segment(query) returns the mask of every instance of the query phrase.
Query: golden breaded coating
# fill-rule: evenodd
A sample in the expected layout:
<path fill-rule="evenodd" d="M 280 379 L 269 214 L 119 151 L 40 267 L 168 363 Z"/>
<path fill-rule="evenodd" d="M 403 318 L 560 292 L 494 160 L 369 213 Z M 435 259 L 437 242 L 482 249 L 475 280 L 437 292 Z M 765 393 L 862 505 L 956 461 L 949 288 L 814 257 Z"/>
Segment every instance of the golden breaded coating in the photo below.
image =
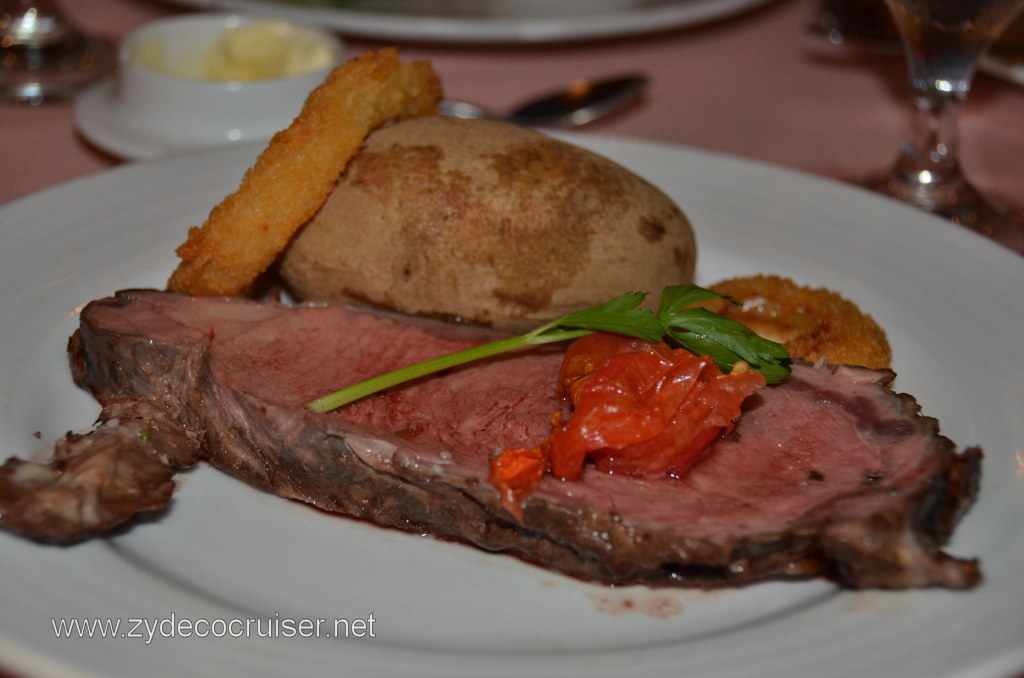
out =
<path fill-rule="evenodd" d="M 245 294 L 285 247 L 294 233 L 319 210 L 350 159 L 357 153 L 369 132 L 390 120 L 435 114 L 441 91 L 440 80 L 428 63 L 400 63 L 396 49 L 373 50 L 337 67 L 307 99 L 301 111 L 289 127 L 275 135 L 242 180 L 240 187 L 212 210 L 204 226 L 190 228 L 187 241 L 176 250 L 182 261 L 167 283 L 170 290 L 198 296 Z"/>
<path fill-rule="evenodd" d="M 870 316 L 864 313 L 852 302 L 829 290 L 799 286 L 789 279 L 771 275 L 757 275 L 726 280 L 710 286 L 715 291 L 729 296 L 739 302 L 739 307 L 719 298 L 700 305 L 745 324 L 763 336 L 784 344 L 793 357 L 813 362 L 821 358 L 831 363 L 857 365 L 876 369 L 889 368 L 891 359 L 891 350 L 884 332 Z"/>

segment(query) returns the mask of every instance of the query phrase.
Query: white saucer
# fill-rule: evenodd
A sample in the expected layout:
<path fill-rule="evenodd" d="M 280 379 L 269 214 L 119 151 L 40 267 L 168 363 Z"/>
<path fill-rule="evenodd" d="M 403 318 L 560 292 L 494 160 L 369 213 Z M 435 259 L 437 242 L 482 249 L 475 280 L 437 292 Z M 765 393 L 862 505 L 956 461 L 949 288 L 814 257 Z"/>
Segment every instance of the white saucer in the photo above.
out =
<path fill-rule="evenodd" d="M 119 105 L 116 95 L 116 82 L 114 78 L 108 78 L 82 92 L 76 101 L 74 112 L 74 122 L 80 133 L 91 143 L 104 150 L 124 158 L 134 160 L 153 159 L 186 151 L 231 146 L 239 144 L 268 141 L 270 136 L 263 138 L 241 135 L 236 139 L 212 138 L 208 136 L 176 136 L 160 130 L 148 128 L 144 122 L 127 114 Z M 191 113 L 184 109 L 181 113 L 185 117 Z"/>

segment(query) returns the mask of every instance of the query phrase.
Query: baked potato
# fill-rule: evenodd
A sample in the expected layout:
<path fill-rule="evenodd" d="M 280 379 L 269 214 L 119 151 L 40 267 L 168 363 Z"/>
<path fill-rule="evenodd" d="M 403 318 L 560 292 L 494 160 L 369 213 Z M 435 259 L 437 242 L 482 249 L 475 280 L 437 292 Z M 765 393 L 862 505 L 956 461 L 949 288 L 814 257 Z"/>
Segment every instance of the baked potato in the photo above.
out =
<path fill-rule="evenodd" d="M 349 298 L 407 314 L 447 317 L 519 332 L 549 319 L 636 290 L 657 294 L 665 285 L 691 282 L 696 254 L 695 236 L 685 215 L 662 191 L 609 159 L 554 138 L 507 123 L 433 116 L 398 122 L 371 133 L 316 216 L 297 235 L 281 258 L 279 271 L 297 298 L 307 300 Z"/>

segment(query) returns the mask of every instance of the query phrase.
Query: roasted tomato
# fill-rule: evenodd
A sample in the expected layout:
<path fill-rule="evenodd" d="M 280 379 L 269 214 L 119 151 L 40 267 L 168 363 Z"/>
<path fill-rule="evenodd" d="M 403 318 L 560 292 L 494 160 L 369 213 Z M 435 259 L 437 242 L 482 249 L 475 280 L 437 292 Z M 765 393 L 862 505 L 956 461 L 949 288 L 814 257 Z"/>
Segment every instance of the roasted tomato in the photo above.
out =
<path fill-rule="evenodd" d="M 638 475 L 683 474 L 719 434 L 730 429 L 740 414 L 740 403 L 765 383 L 761 374 L 748 370 L 724 374 L 708 356 L 698 356 L 689 351 L 610 334 L 594 334 L 575 341 L 564 360 L 561 384 L 571 398 L 574 410 L 571 417 L 553 431 L 548 443 L 551 471 L 558 477 L 578 479 L 588 456 L 602 470 Z"/>
<path fill-rule="evenodd" d="M 600 332 L 581 337 L 570 344 L 562 364 L 558 382 L 561 395 L 571 400 L 573 396 L 573 387 L 615 355 L 623 353 L 647 351 L 656 352 L 667 355 L 670 350 L 666 344 L 648 342 L 641 339 L 628 337 L 621 335 Z"/>
<path fill-rule="evenodd" d="M 491 481 L 502 491 L 506 504 L 535 490 L 547 466 L 555 476 L 571 480 L 580 478 L 587 458 L 603 471 L 642 476 L 664 474 L 680 476 L 696 463 L 719 435 L 730 430 L 741 413 L 741 403 L 765 383 L 763 376 L 752 370 L 736 369 L 725 375 L 708 356 L 698 356 L 689 351 L 617 335 L 603 333 L 584 336 L 569 347 L 560 372 L 559 389 L 572 401 L 573 413 L 565 422 L 554 420 L 551 435 L 534 450 L 507 450 L 496 458 L 492 468 Z"/>
<path fill-rule="evenodd" d="M 505 449 L 492 460 L 489 480 L 500 492 L 504 506 L 517 515 L 520 511 L 521 500 L 526 496 L 533 493 L 539 485 L 548 466 L 547 449 L 543 444 L 537 448 L 519 448 Z"/>

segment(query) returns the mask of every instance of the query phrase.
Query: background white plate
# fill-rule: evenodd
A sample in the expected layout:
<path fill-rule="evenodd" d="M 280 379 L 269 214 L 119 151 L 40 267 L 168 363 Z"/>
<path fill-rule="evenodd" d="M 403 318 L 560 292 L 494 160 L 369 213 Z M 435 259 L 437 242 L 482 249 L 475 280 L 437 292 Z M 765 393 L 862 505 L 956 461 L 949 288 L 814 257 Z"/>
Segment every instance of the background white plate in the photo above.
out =
<path fill-rule="evenodd" d="M 1014 83 L 1024 85 L 1024 61 L 1006 59 L 997 54 L 989 53 L 982 57 L 980 68 L 989 74 L 997 76 Z"/>
<path fill-rule="evenodd" d="M 660 145 L 565 135 L 630 167 L 667 191 L 689 213 L 699 240 L 698 282 L 767 270 L 840 290 L 886 326 L 894 349 L 898 388 L 917 395 L 927 414 L 941 418 L 944 432 L 961 445 L 981 444 L 986 452 L 981 500 L 959 527 L 951 552 L 981 557 L 986 580 L 976 591 L 846 592 L 821 582 L 769 583 L 715 593 L 602 588 L 564 578 L 509 558 L 330 516 L 256 491 L 205 467 L 185 475 L 169 513 L 111 537 L 68 548 L 44 547 L 0 533 L 0 666 L 28 676 L 317 676 L 687 676 L 718 677 L 1007 676 L 1024 671 L 1024 439 L 1024 366 L 1019 359 L 1024 261 L 1016 254 L 915 210 L 842 185 L 738 159 Z M 0 208 L 0 425 L 6 453 L 30 457 L 67 430 L 88 426 L 99 409 L 71 384 L 63 351 L 83 303 L 129 286 L 162 286 L 175 263 L 173 249 L 222 197 L 233 190 L 258 149 L 241 147 L 131 165 L 46 191 Z M 172 623 L 261 619 L 364 619 L 375 618 L 375 638 L 168 638 Z M 126 635 L 137 618 L 159 625 L 155 638 L 55 638 L 53 619 L 116 619 Z"/>
<path fill-rule="evenodd" d="M 572 0 L 563 11 L 559 1 L 541 2 L 529 0 L 530 9 L 515 11 L 517 0 L 350 0 L 346 2 L 327 0 L 171 0 L 179 4 L 193 7 L 242 11 L 254 14 L 268 14 L 331 26 L 344 35 L 414 41 L 445 42 L 537 43 L 598 38 L 639 34 L 697 24 L 726 17 L 767 3 L 772 0 L 592 0 L 590 9 L 580 10 L 583 0 Z"/>

